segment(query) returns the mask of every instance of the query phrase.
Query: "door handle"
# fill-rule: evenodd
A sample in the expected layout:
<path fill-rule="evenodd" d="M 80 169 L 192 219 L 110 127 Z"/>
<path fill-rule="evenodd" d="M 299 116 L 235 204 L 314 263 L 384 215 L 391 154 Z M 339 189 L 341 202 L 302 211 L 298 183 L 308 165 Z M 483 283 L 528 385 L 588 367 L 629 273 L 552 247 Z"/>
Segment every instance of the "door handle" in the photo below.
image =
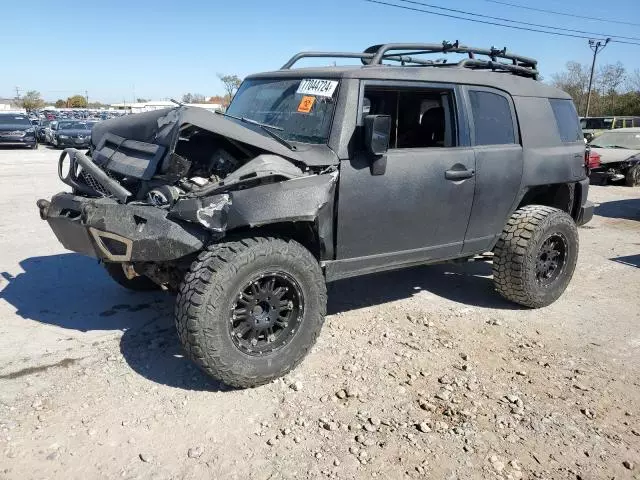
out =
<path fill-rule="evenodd" d="M 447 170 L 445 173 L 445 178 L 449 180 L 457 181 L 472 178 L 475 174 L 475 170 Z"/>

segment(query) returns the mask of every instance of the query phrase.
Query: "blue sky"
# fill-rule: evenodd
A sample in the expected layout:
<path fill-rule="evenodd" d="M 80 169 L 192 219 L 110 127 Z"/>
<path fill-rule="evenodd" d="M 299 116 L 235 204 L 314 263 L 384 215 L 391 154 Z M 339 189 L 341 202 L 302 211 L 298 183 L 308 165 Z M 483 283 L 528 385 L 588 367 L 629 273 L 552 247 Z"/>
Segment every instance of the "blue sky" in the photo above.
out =
<path fill-rule="evenodd" d="M 236 0 L 231 2 L 216 0 L 112 0 L 106 1 L 30 0 L 26 2 L 3 2 L 0 41 L 5 53 L 0 61 L 0 97 L 15 96 L 15 85 L 23 92 L 34 89 L 50 100 L 88 91 L 90 99 L 108 102 L 131 101 L 134 96 L 158 99 L 194 92 L 210 95 L 223 92 L 216 73 L 233 73 L 243 76 L 254 72 L 276 69 L 297 51 L 310 49 L 360 51 L 372 44 L 395 41 L 432 42 L 458 39 L 466 44 L 481 47 L 508 47 L 511 51 L 538 59 L 543 74 L 547 79 L 570 59 L 588 64 L 592 56 L 586 40 L 558 37 L 494 27 L 367 3 L 361 0 L 327 0 L 312 2 L 288 0 Z M 602 33 L 640 37 L 640 28 L 557 16 L 504 7 L 481 0 L 423 0 L 427 3 L 485 14 Z M 514 3 L 640 23 L 638 0 L 539 0 L 534 4 L 526 0 L 509 0 Z M 623 62 L 630 71 L 640 68 L 640 46 L 612 44 L 599 56 L 601 63 Z"/>

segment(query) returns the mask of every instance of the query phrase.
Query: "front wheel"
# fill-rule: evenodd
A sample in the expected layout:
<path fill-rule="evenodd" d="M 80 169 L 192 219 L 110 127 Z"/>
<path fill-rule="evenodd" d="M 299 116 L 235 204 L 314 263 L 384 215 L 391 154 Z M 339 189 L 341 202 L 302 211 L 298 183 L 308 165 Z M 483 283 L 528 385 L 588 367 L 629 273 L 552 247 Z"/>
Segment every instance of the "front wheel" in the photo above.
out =
<path fill-rule="evenodd" d="M 625 184 L 630 187 L 635 187 L 640 185 L 640 164 L 636 164 L 628 169 L 625 175 Z"/>
<path fill-rule="evenodd" d="M 242 388 L 259 386 L 285 374 L 299 364 L 315 342 L 323 324 L 326 311 L 326 285 L 318 262 L 310 252 L 296 241 L 267 237 L 250 237 L 213 245 L 200 254 L 185 277 L 178 294 L 175 311 L 176 325 L 181 342 L 191 358 L 211 376 L 229 385 Z"/>
<path fill-rule="evenodd" d="M 505 298 L 519 304 L 533 308 L 540 308 L 551 304 L 561 296 L 571 279 L 576 265 L 579 247 L 578 231 L 575 223 L 571 217 L 563 211 L 555 208 L 538 205 L 530 205 L 517 210 L 511 217 L 504 228 L 503 232 L 494 249 L 493 271 L 495 288 Z"/>

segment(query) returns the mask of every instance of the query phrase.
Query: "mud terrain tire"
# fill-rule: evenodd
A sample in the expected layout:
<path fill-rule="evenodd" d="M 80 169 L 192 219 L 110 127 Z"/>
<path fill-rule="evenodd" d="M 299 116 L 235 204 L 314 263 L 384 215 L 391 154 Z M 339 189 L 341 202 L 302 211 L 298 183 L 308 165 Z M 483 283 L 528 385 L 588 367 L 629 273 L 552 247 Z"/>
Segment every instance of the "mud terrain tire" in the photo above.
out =
<path fill-rule="evenodd" d="M 191 359 L 210 375 L 228 385 L 243 388 L 259 386 L 287 373 L 299 364 L 315 342 L 324 322 L 327 297 L 325 280 L 318 262 L 310 252 L 295 241 L 270 237 L 253 237 L 236 239 L 212 245 L 193 262 L 179 289 L 175 310 L 176 325 L 181 342 Z M 302 304 L 293 327 L 278 340 L 268 340 L 285 342 L 271 351 L 268 343 L 261 343 L 266 349 L 258 354 L 249 347 L 245 351 L 239 343 L 243 340 L 240 332 L 234 329 L 236 307 L 247 298 L 242 294 L 253 285 L 259 285 L 263 278 L 268 278 L 273 274 L 282 276 L 296 286 L 295 291 L 299 292 Z M 262 313 L 262 308 L 246 308 L 253 326 L 255 309 Z M 258 335 L 262 342 L 267 342 L 266 336 Z M 280 325 L 289 326 L 289 322 Z"/>
<path fill-rule="evenodd" d="M 104 266 L 109 276 L 116 282 L 123 287 L 130 290 L 139 292 L 159 290 L 161 287 L 145 276 L 138 276 L 131 279 L 127 278 L 120 263 L 103 263 Z"/>
<path fill-rule="evenodd" d="M 562 295 L 572 277 L 577 261 L 579 246 L 578 232 L 574 221 L 567 213 L 555 208 L 537 205 L 530 205 L 517 210 L 508 221 L 494 249 L 493 275 L 496 290 L 506 299 L 530 308 L 538 308 L 550 305 Z"/>

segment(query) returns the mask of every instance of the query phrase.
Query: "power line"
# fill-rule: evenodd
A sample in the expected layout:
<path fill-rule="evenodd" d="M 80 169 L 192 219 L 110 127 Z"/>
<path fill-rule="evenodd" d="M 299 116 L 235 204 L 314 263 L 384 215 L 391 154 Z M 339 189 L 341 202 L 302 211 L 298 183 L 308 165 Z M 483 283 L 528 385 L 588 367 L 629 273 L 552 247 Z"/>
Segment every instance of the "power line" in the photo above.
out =
<path fill-rule="evenodd" d="M 631 40 L 640 41 L 640 37 L 629 37 L 617 35 L 593 32 L 571 29 L 563 27 L 558 27 L 515 20 L 507 18 L 481 14 L 450 8 L 444 7 L 413 0 L 395 0 L 405 3 L 414 4 L 439 10 L 452 12 L 470 16 L 513 23 L 516 24 L 525 25 L 566 32 L 578 33 L 588 35 L 592 37 L 599 37 L 615 39 L 616 38 Z"/>
<path fill-rule="evenodd" d="M 365 2 L 389 6 L 406 10 L 426 13 L 438 16 L 468 21 L 470 22 L 496 26 L 517 30 L 534 32 L 557 36 L 584 39 L 592 39 L 588 36 L 551 31 L 550 31 L 505 24 L 494 22 L 463 17 L 455 15 L 432 11 L 401 5 L 394 4 L 378 0 L 364 0 Z M 619 40 L 611 40 L 616 42 L 616 43 L 640 46 L 640 43 L 636 43 Z"/>
<path fill-rule="evenodd" d="M 636 26 L 640 26 L 640 24 L 618 20 L 593 17 L 569 13 L 526 6 L 498 0 L 483 0 L 486 2 L 508 6 L 527 10 L 534 11 L 556 15 L 590 20 L 618 24 Z"/>

